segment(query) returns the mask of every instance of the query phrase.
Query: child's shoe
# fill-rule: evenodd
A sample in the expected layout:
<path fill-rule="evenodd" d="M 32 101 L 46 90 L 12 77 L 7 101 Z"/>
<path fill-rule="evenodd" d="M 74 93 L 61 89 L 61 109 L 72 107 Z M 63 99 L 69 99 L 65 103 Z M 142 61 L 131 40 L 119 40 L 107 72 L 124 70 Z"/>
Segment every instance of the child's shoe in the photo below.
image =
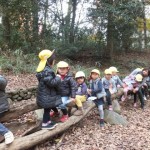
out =
<path fill-rule="evenodd" d="M 67 116 L 69 115 L 63 115 L 60 119 L 61 122 L 63 122 L 67 121 L 69 117 Z"/>
<path fill-rule="evenodd" d="M 84 113 L 83 107 L 78 107 L 78 109 L 79 110 L 75 111 L 74 115 L 77 116 L 83 115 Z"/>
<path fill-rule="evenodd" d="M 109 106 L 109 111 L 113 111 L 112 105 Z"/>
<path fill-rule="evenodd" d="M 135 102 L 134 105 L 135 109 L 137 106 L 137 104 Z"/>
<path fill-rule="evenodd" d="M 125 102 L 125 97 L 123 95 L 121 98 L 122 103 L 124 100 Z"/>
<path fill-rule="evenodd" d="M 58 112 L 51 111 L 50 113 L 50 117 L 59 117 L 60 113 Z"/>
<path fill-rule="evenodd" d="M 56 123 L 51 121 L 50 123 L 47 123 L 47 125 L 42 125 L 42 129 L 46 129 L 50 130 L 54 129 L 57 125 Z"/>
<path fill-rule="evenodd" d="M 146 96 L 144 95 L 143 97 L 145 101 L 147 100 Z"/>
<path fill-rule="evenodd" d="M 14 136 L 12 132 L 10 131 L 8 131 L 5 135 L 4 133 L 5 143 L 5 144 L 9 144 L 13 142 L 14 140 Z"/>
<path fill-rule="evenodd" d="M 100 119 L 100 127 L 104 127 L 104 120 L 102 119 Z"/>

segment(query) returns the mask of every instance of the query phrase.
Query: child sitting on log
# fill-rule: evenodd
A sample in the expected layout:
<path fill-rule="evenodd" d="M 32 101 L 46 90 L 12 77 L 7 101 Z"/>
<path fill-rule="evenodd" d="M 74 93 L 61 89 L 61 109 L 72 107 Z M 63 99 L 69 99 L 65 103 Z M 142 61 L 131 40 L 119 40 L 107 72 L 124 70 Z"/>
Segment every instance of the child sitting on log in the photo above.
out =
<path fill-rule="evenodd" d="M 56 76 L 52 68 L 54 64 L 55 58 L 55 54 L 53 50 L 52 52 L 49 50 L 42 50 L 39 54 L 40 62 L 37 69 L 37 72 L 36 76 L 38 80 L 39 84 L 38 83 L 37 98 L 37 105 L 44 109 L 42 128 L 43 129 L 51 129 L 55 128 L 57 124 L 56 123 L 51 121 L 50 114 L 51 108 L 56 107 L 61 104 L 62 104 L 61 96 L 59 95 L 58 94 L 58 90 L 61 83 L 61 81 L 60 77 Z"/>
<path fill-rule="evenodd" d="M 112 111 L 113 110 L 112 105 L 111 94 L 113 94 L 117 92 L 117 90 L 115 82 L 111 77 L 112 77 L 112 73 L 110 69 L 107 69 L 104 71 L 105 77 L 102 78 L 102 83 L 104 87 L 106 94 L 106 100 L 108 104 L 109 110 Z"/>
<path fill-rule="evenodd" d="M 143 77 L 141 74 L 136 74 L 138 75 L 131 77 L 133 78 L 129 77 L 125 77 L 127 78 L 123 79 L 123 81 L 126 85 L 126 87 L 124 89 L 124 94 L 121 99 L 122 99 L 122 101 L 126 100 L 128 92 L 130 91 L 134 93 L 135 95 L 137 93 L 139 89 L 139 85 L 142 83 Z M 140 97 L 140 94 L 139 96 L 141 103 L 141 107 L 143 110 L 144 106 L 144 101 L 142 97 Z M 136 107 L 136 101 L 137 101 L 135 96 L 134 99 L 134 107 Z"/>
<path fill-rule="evenodd" d="M 62 99 L 63 105 L 62 103 L 59 107 L 61 110 L 63 114 L 61 118 L 60 119 L 61 122 L 63 122 L 67 121 L 69 117 L 68 115 L 68 111 L 66 106 L 69 104 L 75 105 L 76 88 L 76 83 L 74 79 L 73 78 L 73 77 L 69 71 L 70 69 L 69 64 L 63 61 L 60 61 L 57 65 L 57 77 L 58 75 L 61 79 L 60 91 L 59 89 L 59 91 Z M 59 114 L 58 110 L 55 107 L 55 111 L 53 108 L 53 112 L 51 112 L 50 116 L 55 116 L 55 114 Z"/>
<path fill-rule="evenodd" d="M 7 83 L 6 79 L 2 76 L 0 74 L 0 116 L 3 116 L 3 113 L 7 111 L 8 111 L 9 107 L 9 105 L 7 100 L 7 96 L 6 95 L 5 90 Z M 1 123 L 0 124 L 0 133 L 3 137 L 4 135 L 5 140 L 5 144 L 9 144 L 13 142 L 14 140 L 14 136 L 12 132 L 8 129 Z"/>
<path fill-rule="evenodd" d="M 87 86 L 85 82 L 85 76 L 84 72 L 80 71 L 79 71 L 75 74 L 75 78 L 77 83 L 77 89 L 76 93 L 75 102 L 78 108 L 78 110 L 73 114 L 76 116 L 78 116 L 83 115 L 84 111 L 83 108 L 82 103 L 86 101 L 87 97 Z"/>
<path fill-rule="evenodd" d="M 119 72 L 116 67 L 110 67 L 109 69 L 111 70 L 112 74 L 112 79 L 115 81 L 116 87 L 120 87 L 124 88 L 124 84 L 119 77 L 117 73 Z"/>
<path fill-rule="evenodd" d="M 104 96 L 106 96 L 105 90 L 104 89 L 100 78 L 100 74 L 99 70 L 95 69 L 91 71 L 90 79 L 91 77 L 90 84 L 90 88 L 87 90 L 89 95 L 92 96 L 96 97 L 94 98 L 96 99 L 92 101 L 96 104 L 96 105 L 98 108 L 100 115 L 100 126 L 103 127 L 104 127 L 104 113 L 103 109 L 104 101 Z"/>

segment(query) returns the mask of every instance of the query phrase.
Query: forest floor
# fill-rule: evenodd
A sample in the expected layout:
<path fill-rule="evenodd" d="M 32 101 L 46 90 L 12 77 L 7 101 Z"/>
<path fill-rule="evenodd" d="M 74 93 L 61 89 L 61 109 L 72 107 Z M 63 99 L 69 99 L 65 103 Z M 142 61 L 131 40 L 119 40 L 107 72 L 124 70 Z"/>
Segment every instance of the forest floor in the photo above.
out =
<path fill-rule="evenodd" d="M 121 104 L 122 110 L 121 114 L 126 117 L 129 123 L 127 126 L 113 125 L 106 124 L 103 130 L 99 127 L 99 115 L 97 109 L 93 111 L 85 118 L 81 122 L 76 125 L 72 127 L 64 133 L 63 138 L 61 145 L 58 149 L 63 150 L 121 150 L 150 150 L 150 116 L 149 118 L 150 110 L 150 100 L 146 101 L 146 108 L 143 112 L 140 108 L 139 104 L 136 110 L 133 106 L 133 100 L 129 100 Z M 98 61 L 101 63 L 100 70 L 104 71 L 107 67 L 114 66 L 118 67 L 121 75 L 127 74 L 137 67 L 149 67 L 150 61 L 150 54 L 138 54 L 131 53 L 127 55 L 116 56 L 117 59 L 112 62 L 111 64 L 106 61 Z M 14 75 L 10 73 L 4 73 L 8 81 L 7 91 L 20 88 L 25 88 L 38 84 L 36 79 L 35 74 L 24 74 Z M 61 137 L 62 136 L 58 137 L 38 146 L 38 150 L 55 150 L 58 146 L 58 142 Z M 83 67 L 92 67 L 89 65 L 95 65 L 95 62 L 91 61 Z M 80 62 L 80 66 L 86 63 L 84 62 Z"/>

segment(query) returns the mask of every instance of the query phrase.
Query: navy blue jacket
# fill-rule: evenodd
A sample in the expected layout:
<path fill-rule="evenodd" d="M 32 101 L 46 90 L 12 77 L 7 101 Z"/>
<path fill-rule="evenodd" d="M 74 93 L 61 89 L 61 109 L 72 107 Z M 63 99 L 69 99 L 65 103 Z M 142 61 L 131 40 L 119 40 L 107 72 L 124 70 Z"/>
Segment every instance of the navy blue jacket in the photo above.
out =
<path fill-rule="evenodd" d="M 61 79 L 55 75 L 54 71 L 48 66 L 47 65 L 43 71 L 36 74 L 38 81 L 39 81 L 37 93 L 37 103 L 40 107 L 45 108 L 52 108 L 58 106 L 58 105 L 62 104 L 61 96 L 58 94 L 60 85 L 61 83 Z"/>

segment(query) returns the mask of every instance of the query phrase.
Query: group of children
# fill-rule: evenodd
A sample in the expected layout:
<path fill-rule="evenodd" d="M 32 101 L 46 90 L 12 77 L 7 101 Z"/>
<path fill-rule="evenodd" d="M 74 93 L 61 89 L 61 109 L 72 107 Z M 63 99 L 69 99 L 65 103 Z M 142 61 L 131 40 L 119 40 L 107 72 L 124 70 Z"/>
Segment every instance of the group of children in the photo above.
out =
<path fill-rule="evenodd" d="M 75 111 L 72 115 L 79 116 L 84 114 L 84 110 L 83 103 L 87 100 L 92 100 L 96 105 L 98 109 L 100 116 L 100 126 L 104 128 L 104 113 L 103 106 L 106 102 L 108 106 L 109 111 L 113 111 L 111 95 L 117 93 L 118 90 L 121 89 L 123 90 L 123 94 L 119 100 L 124 101 L 128 98 L 129 93 L 134 95 L 134 107 L 136 107 L 137 99 L 137 95 L 138 95 L 141 103 L 141 107 L 143 110 L 145 105 L 144 101 L 149 97 L 149 92 L 148 90 L 150 86 L 150 70 L 145 68 L 138 68 L 134 70 L 131 74 L 127 76 L 122 80 L 119 77 L 117 73 L 119 72 L 116 67 L 111 67 L 105 70 L 103 79 L 100 76 L 100 71 L 97 69 L 93 69 L 90 73 L 89 79 L 87 80 L 83 71 L 79 71 L 75 74 L 74 78 L 70 72 L 70 67 L 67 62 L 61 61 L 57 64 L 57 68 L 56 73 L 52 70 L 55 62 L 55 51 L 46 50 L 42 50 L 39 54 L 40 62 L 38 66 L 36 76 L 38 80 L 37 101 L 38 106 L 44 109 L 43 120 L 42 125 L 42 129 L 54 129 L 58 124 L 52 121 L 52 117 L 60 116 L 60 110 L 62 113 L 62 117 L 60 118 L 60 122 L 64 122 L 68 120 L 71 109 L 73 106 L 77 107 L 77 111 Z M 3 112 L 7 111 L 9 108 L 5 92 L 5 88 L 8 83 L 4 77 L 0 76 L 0 115 L 3 115 Z M 5 143 L 8 144 L 12 143 L 14 139 L 13 133 L 7 129 L 4 125 L 0 123 L 0 134 L 5 137 Z"/>
<path fill-rule="evenodd" d="M 142 69 L 138 68 L 133 71 L 130 75 L 125 77 L 122 82 L 118 75 L 117 76 L 118 71 L 116 67 L 111 67 L 103 72 L 105 75 L 102 79 L 100 76 L 100 71 L 97 69 L 93 69 L 90 74 L 89 81 L 89 86 L 86 85 L 85 79 L 85 75 L 83 71 L 78 71 L 75 75 L 75 77 L 71 76 L 69 64 L 67 62 L 61 61 L 57 64 L 57 69 L 56 73 L 52 70 L 55 60 L 55 51 L 51 52 L 50 50 L 44 50 L 39 53 L 40 62 L 37 71 L 37 78 L 39 82 L 38 90 L 37 95 L 37 104 L 44 109 L 42 129 L 51 129 L 55 128 L 57 124 L 51 121 L 51 117 L 60 116 L 59 108 L 63 114 L 59 122 L 64 122 L 69 119 L 68 109 L 75 105 L 78 109 L 73 115 L 79 116 L 84 114 L 84 109 L 82 103 L 88 99 L 93 101 L 96 105 L 99 111 L 100 115 L 100 126 L 103 127 L 104 125 L 104 115 L 103 106 L 106 100 L 109 110 L 111 111 L 113 110 L 112 106 L 112 102 L 111 95 L 117 92 L 119 88 L 123 89 L 124 93 L 121 98 L 121 101 L 125 101 L 127 99 L 127 95 L 130 90 L 134 96 L 134 105 L 136 108 L 137 96 L 138 93 L 141 104 L 141 108 L 144 108 L 144 98 L 145 92 L 148 86 L 146 83 L 148 80 L 150 73 L 148 69 Z"/>

